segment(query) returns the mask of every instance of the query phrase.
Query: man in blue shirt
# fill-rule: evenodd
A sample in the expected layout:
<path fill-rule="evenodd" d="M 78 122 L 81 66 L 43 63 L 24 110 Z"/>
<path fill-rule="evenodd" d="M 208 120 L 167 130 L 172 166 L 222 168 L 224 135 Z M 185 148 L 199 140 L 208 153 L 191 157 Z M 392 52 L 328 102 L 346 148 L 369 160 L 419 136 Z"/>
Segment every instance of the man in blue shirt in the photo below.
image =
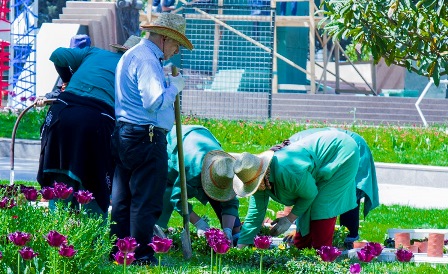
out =
<path fill-rule="evenodd" d="M 163 201 L 163 196 L 166 186 L 168 165 L 166 133 L 172 128 L 174 121 L 174 103 L 176 96 L 185 86 L 181 73 L 177 76 L 169 75 L 169 83 L 166 83 L 162 65 L 162 60 L 167 60 L 179 52 L 180 45 L 192 50 L 193 46 L 185 35 L 186 21 L 182 16 L 165 12 L 149 25 L 141 26 L 143 30 L 149 31 L 149 39 L 142 39 L 139 44 L 127 51 L 119 61 L 116 72 L 115 105 L 115 113 L 117 121 L 112 138 L 112 149 L 115 153 L 117 166 L 115 171 L 112 192 L 111 234 L 120 239 L 130 236 L 136 239 L 139 245 L 135 251 L 136 264 L 153 264 L 157 265 L 158 261 L 154 256 L 154 252 L 149 245 L 153 236 L 153 228 L 162 211 Z"/>

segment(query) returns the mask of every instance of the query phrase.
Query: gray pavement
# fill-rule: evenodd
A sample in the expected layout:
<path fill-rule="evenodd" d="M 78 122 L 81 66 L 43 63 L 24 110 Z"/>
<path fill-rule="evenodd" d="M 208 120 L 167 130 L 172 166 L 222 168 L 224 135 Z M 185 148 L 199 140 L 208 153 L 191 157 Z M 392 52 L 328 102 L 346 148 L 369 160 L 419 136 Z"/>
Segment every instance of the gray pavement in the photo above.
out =
<path fill-rule="evenodd" d="M 379 188 L 380 202 L 385 205 L 390 205 L 395 204 L 402 205 L 406 205 L 419 208 L 429 208 L 444 209 L 448 208 L 448 188 L 419 186 L 413 185 L 396 184 L 392 181 L 385 181 L 383 178 L 383 182 L 379 182 Z M 38 167 L 38 159 L 27 159 L 20 158 L 15 159 L 14 170 L 14 180 L 36 181 L 36 175 Z M 0 179 L 6 180 L 10 179 L 10 157 L 0 157 Z"/>

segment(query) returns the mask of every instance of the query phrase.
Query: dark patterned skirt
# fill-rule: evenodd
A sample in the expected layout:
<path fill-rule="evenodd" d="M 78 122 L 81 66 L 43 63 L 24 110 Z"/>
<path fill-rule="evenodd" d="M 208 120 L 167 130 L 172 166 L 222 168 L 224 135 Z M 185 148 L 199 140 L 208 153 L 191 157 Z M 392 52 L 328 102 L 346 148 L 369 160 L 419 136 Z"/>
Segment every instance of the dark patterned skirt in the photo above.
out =
<path fill-rule="evenodd" d="M 83 188 L 91 192 L 101 209 L 106 212 L 109 206 L 112 180 L 115 166 L 110 149 L 110 138 L 115 125 L 114 114 L 114 109 L 102 101 L 65 92 L 60 94 L 58 98 L 49 109 L 46 119 L 41 129 L 41 150 L 37 180 L 41 186 L 54 186 L 54 173 L 61 173 L 80 183 Z"/>

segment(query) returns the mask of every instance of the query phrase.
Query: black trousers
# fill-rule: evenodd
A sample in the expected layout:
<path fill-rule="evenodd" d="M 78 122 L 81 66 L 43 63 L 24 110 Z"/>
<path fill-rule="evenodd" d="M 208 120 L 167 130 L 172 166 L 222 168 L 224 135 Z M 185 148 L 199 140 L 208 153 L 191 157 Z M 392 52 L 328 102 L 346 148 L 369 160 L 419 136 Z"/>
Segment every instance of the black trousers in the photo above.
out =
<path fill-rule="evenodd" d="M 154 255 L 154 251 L 147 244 L 151 242 L 153 235 L 153 228 L 162 211 L 163 205 L 163 196 L 166 187 L 168 163 L 166 134 L 160 130 L 155 130 L 151 140 L 148 134 L 148 126 L 141 126 L 118 122 L 112 137 L 111 146 L 117 162 L 112 190 L 111 234 L 120 239 L 129 236 L 135 238 L 139 245 L 135 252 L 135 259 L 146 259 Z"/>

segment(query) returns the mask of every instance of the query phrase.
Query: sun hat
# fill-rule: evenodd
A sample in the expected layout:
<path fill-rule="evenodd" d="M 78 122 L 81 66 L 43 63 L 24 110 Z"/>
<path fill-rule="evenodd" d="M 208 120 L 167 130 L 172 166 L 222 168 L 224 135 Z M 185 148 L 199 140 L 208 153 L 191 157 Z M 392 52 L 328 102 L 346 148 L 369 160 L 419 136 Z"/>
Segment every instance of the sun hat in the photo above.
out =
<path fill-rule="evenodd" d="M 70 41 L 70 48 L 79 48 L 81 49 L 85 47 L 89 47 L 91 44 L 91 40 L 89 36 L 85 34 L 80 34 L 73 36 Z"/>
<path fill-rule="evenodd" d="M 142 25 L 141 28 L 143 30 L 147 30 L 153 33 L 156 33 L 161 35 L 166 36 L 177 41 L 178 42 L 187 49 L 191 50 L 193 49 L 193 45 L 185 35 L 186 27 L 186 22 L 185 18 L 179 15 L 171 13 L 162 13 L 152 22 L 148 25 Z"/>
<path fill-rule="evenodd" d="M 235 160 L 231 155 L 223 151 L 217 150 L 213 150 L 206 154 L 203 161 L 201 173 L 201 181 L 203 189 L 208 196 L 214 200 L 224 202 L 233 199 L 236 195 L 233 189 L 233 180 L 234 176 L 233 167 Z"/>
<path fill-rule="evenodd" d="M 136 45 L 141 41 L 141 37 L 135 36 L 136 35 L 131 35 L 126 41 L 123 45 L 117 44 L 110 44 L 110 46 L 114 48 L 118 51 L 122 51 L 124 52 Z"/>
<path fill-rule="evenodd" d="M 274 151 L 269 150 L 257 155 L 249 154 L 251 153 L 244 152 L 236 158 L 234 165 L 234 171 L 235 175 L 233 182 L 233 188 L 236 194 L 241 197 L 246 197 L 251 195 L 256 192 L 259 186 L 262 181 L 271 161 L 274 154 Z"/>

